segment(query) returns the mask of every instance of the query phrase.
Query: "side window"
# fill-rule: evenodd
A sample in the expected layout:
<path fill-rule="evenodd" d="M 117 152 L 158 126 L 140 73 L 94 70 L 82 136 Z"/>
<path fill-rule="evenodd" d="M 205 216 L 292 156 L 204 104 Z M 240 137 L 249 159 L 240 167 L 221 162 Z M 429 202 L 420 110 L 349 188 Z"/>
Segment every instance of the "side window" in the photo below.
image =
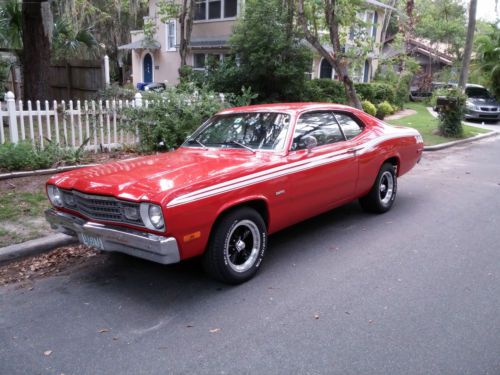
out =
<path fill-rule="evenodd" d="M 331 112 L 313 112 L 304 114 L 299 118 L 296 125 L 293 139 L 292 150 L 298 150 L 305 149 L 306 145 L 303 138 L 307 136 L 312 136 L 316 138 L 318 146 L 329 144 L 345 140 L 343 135 L 335 118 Z"/>
<path fill-rule="evenodd" d="M 349 115 L 342 113 L 335 113 L 335 116 L 342 129 L 343 132 L 348 141 L 349 140 L 355 137 L 363 131 L 363 129 L 361 125 Z"/>

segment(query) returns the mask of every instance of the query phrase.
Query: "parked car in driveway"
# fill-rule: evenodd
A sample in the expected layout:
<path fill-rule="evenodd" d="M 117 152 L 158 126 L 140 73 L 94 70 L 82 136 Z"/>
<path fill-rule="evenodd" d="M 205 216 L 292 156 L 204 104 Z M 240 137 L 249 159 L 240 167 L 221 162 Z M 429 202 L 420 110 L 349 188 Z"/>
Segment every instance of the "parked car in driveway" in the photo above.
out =
<path fill-rule="evenodd" d="M 81 243 L 103 250 L 121 252 L 163 264 L 173 263 L 197 256 L 203 256 L 203 263 L 208 273 L 217 279 L 229 283 L 240 283 L 252 278 L 261 265 L 265 254 L 269 235 L 303 220 L 357 199 L 367 211 L 382 213 L 392 208 L 397 192 L 397 178 L 411 170 L 420 159 L 423 151 L 422 137 L 416 130 L 403 127 L 393 127 L 357 109 L 334 104 L 298 103 L 251 106 L 224 110 L 207 121 L 176 151 L 91 167 L 55 175 L 47 182 L 47 192 L 53 208 L 46 211 L 46 217 L 55 230 L 78 237 Z"/>
<path fill-rule="evenodd" d="M 466 84 L 465 93 L 467 95 L 466 110 L 464 117 L 467 119 L 489 120 L 500 121 L 500 103 L 490 93 L 487 89 L 480 85 Z"/>

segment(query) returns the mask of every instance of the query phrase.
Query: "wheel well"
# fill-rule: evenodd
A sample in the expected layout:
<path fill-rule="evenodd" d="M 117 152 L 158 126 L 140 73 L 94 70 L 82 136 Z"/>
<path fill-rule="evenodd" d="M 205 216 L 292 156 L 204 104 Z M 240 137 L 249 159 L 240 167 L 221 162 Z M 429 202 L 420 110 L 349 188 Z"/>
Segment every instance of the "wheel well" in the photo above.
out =
<path fill-rule="evenodd" d="M 393 157 L 386 160 L 385 160 L 383 164 L 388 163 L 392 164 L 395 168 L 396 176 L 399 176 L 399 167 L 400 163 L 399 158 L 395 157 Z"/>
<path fill-rule="evenodd" d="M 257 211 L 261 216 L 265 223 L 267 228 L 269 228 L 269 213 L 268 209 L 267 204 L 264 200 L 260 199 L 256 199 L 254 200 L 246 201 L 227 208 L 219 214 L 217 218 L 216 223 L 225 215 L 229 212 L 242 207 L 249 207 Z"/>

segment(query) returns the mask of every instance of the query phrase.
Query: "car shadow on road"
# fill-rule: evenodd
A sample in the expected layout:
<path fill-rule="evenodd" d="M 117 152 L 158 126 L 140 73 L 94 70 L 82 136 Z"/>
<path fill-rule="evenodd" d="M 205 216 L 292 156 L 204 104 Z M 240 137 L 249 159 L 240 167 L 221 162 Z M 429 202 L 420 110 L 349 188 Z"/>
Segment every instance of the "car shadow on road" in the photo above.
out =
<path fill-rule="evenodd" d="M 292 267 L 292 263 L 299 265 L 306 262 L 313 262 L 331 253 L 331 249 L 325 247 L 325 241 L 321 242 L 325 237 L 337 243 L 345 242 L 359 231 L 370 227 L 372 221 L 379 220 L 380 216 L 364 213 L 356 201 L 295 225 L 275 234 L 270 237 L 268 252 L 262 269 L 255 278 L 244 284 L 236 286 L 228 286 L 213 280 L 204 274 L 200 259 L 194 259 L 166 266 L 120 254 L 101 254 L 99 261 L 84 266 L 77 272 L 69 275 L 68 284 L 76 283 L 83 284 L 87 287 L 99 289 L 98 293 L 106 296 L 107 303 L 121 304 L 125 300 L 133 304 L 146 304 L 151 311 L 156 311 L 160 315 L 173 311 L 180 313 L 193 309 L 198 309 L 210 300 L 222 303 L 245 294 L 251 289 L 259 288 L 264 292 L 272 285 L 277 275 Z M 216 296 L 234 296 L 221 301 Z M 398 203 L 399 207 L 403 205 L 402 201 Z M 351 251 L 347 247 L 344 251 Z"/>

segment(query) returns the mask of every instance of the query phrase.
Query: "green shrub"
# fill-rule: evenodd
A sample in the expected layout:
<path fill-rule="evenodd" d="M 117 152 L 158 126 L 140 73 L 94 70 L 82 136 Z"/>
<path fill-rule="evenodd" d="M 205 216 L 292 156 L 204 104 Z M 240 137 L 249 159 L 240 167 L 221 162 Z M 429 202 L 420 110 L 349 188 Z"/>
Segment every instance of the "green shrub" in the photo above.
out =
<path fill-rule="evenodd" d="M 343 104 L 347 104 L 347 99 L 345 93 L 344 85 L 339 81 L 328 79 L 315 79 L 306 82 L 306 87 L 302 97 L 302 101 L 321 102 L 330 102 Z"/>
<path fill-rule="evenodd" d="M 401 74 L 395 90 L 395 96 L 394 100 L 389 100 L 389 102 L 395 103 L 397 106 L 402 108 L 409 100 L 410 94 L 410 84 L 414 73 L 406 72 Z"/>
<path fill-rule="evenodd" d="M 215 113 L 224 108 L 232 106 L 231 101 L 241 105 L 250 103 L 244 103 L 241 96 L 231 95 L 228 98 L 231 102 L 226 101 L 222 102 L 220 97 L 216 92 L 191 87 L 192 91 L 178 88 L 168 88 L 164 91 L 159 93 L 145 93 L 143 99 L 149 101 L 149 105 L 140 107 L 126 109 L 125 114 L 129 120 L 126 128 L 132 131 L 138 126 L 140 140 L 139 151 L 146 152 L 161 150 L 168 150 L 180 146 L 189 134 Z M 246 93 L 247 102 L 251 94 Z"/>
<path fill-rule="evenodd" d="M 133 100 L 136 92 L 135 89 L 126 87 L 120 86 L 116 84 L 112 84 L 112 85 L 104 89 L 99 91 L 97 95 L 97 99 L 104 100 Z"/>
<path fill-rule="evenodd" d="M 462 119 L 465 111 L 466 96 L 457 88 L 455 88 L 446 90 L 445 95 L 451 104 L 441 109 L 439 113 L 439 119 L 438 128 L 440 135 L 447 137 L 461 137 L 463 133 Z"/>
<path fill-rule="evenodd" d="M 362 103 L 363 111 L 373 116 L 376 116 L 377 112 L 377 110 L 376 106 L 369 101 L 367 100 L 363 100 Z"/>
<path fill-rule="evenodd" d="M 383 119 L 388 115 L 394 113 L 394 110 L 390 103 L 389 103 L 386 101 L 385 101 L 377 105 L 377 115 L 376 113 L 377 118 L 382 119 Z"/>
<path fill-rule="evenodd" d="M 7 143 L 0 146 L 0 170 L 16 171 L 25 170 L 45 169 L 61 165 L 70 165 L 78 163 L 83 155 L 83 151 L 89 139 L 80 147 L 76 150 L 61 147 L 57 144 L 49 141 L 43 149 L 39 144 L 33 145 L 28 142 L 24 141 L 17 144 Z"/>
<path fill-rule="evenodd" d="M 377 105 L 378 104 L 384 101 L 393 102 L 395 101 L 395 89 L 393 85 L 385 83 L 379 82 L 373 82 L 371 83 L 359 83 L 355 84 L 356 92 L 363 100 L 367 100 Z"/>

